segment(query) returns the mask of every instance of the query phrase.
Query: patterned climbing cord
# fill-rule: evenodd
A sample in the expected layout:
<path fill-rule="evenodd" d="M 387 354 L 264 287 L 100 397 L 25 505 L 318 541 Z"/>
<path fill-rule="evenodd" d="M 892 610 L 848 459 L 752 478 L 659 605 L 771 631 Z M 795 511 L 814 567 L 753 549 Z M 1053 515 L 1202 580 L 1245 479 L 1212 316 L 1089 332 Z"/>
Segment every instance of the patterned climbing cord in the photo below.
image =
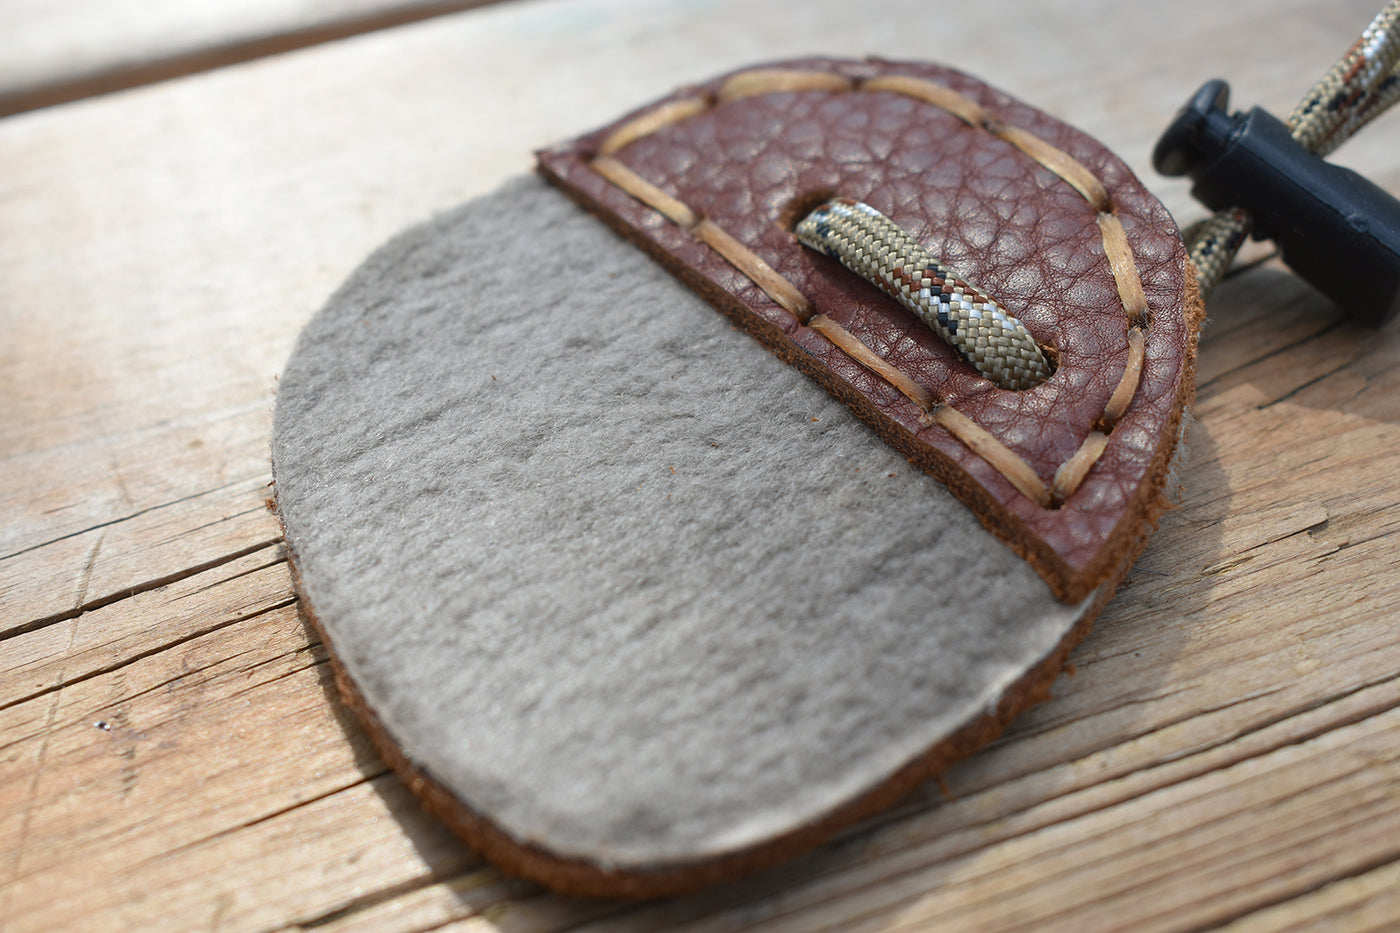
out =
<path fill-rule="evenodd" d="M 839 197 L 820 205 L 796 225 L 795 232 L 801 243 L 835 259 L 903 304 L 956 350 L 981 374 L 1001 388 L 1019 390 L 1035 387 L 1051 375 L 1050 364 L 1027 327 L 975 287 L 948 270 L 902 228 L 870 205 Z"/>
<path fill-rule="evenodd" d="M 1292 136 L 1306 149 L 1323 157 L 1400 99 L 1400 0 L 1391 0 L 1349 49 L 1297 104 L 1287 123 Z M 1182 234 L 1197 269 L 1197 280 L 1203 297 L 1209 294 L 1225 275 L 1237 251 L 1252 230 L 1251 213 L 1240 208 L 1228 208 L 1187 227 Z"/>

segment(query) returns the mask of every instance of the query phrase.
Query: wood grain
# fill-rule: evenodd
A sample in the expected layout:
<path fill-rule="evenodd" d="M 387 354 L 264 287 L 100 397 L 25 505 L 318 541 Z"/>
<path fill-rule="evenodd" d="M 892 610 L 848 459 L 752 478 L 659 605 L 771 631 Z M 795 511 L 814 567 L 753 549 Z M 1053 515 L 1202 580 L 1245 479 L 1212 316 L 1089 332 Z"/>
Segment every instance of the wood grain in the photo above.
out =
<path fill-rule="evenodd" d="M 467 9 L 492 0 L 204 0 L 198 4 L 166 0 L 138 4 L 80 0 L 9 0 L 5 7 L 6 53 L 0 60 L 0 115 L 48 106 L 164 80 Z"/>
<path fill-rule="evenodd" d="M 1369 3 L 1190 3 L 1166 13 L 1094 0 L 1067 7 L 901 4 L 703 2 L 662 8 L 613 0 L 553 1 L 475 10 L 0 122 L 0 627 L 0 929 L 649 930 L 1018 929 L 1392 929 L 1400 920 L 1400 586 L 1394 465 L 1400 452 L 1400 335 L 1355 327 L 1275 264 L 1233 277 L 1212 297 L 1200 357 L 1201 387 L 1181 499 L 1047 703 L 1021 719 L 1003 739 L 912 799 L 793 865 L 689 898 L 638 906 L 565 900 L 499 876 L 421 813 L 335 699 L 323 651 L 299 621 L 268 495 L 267 437 L 276 376 L 301 325 L 366 252 L 400 228 L 529 169 L 530 149 L 601 123 L 661 90 L 751 62 L 812 51 L 925 58 L 931 50 L 907 25 L 934 15 L 969 35 L 997 37 L 999 58 L 962 45 L 942 57 L 1087 129 L 1124 155 L 1181 218 L 1195 216 L 1182 184 L 1152 176 L 1146 154 L 1169 114 L 1207 77 L 1229 77 L 1238 103 L 1285 111 L 1370 17 Z M 1340 154 L 1384 186 L 1400 190 L 1400 117 L 1371 126 Z"/>

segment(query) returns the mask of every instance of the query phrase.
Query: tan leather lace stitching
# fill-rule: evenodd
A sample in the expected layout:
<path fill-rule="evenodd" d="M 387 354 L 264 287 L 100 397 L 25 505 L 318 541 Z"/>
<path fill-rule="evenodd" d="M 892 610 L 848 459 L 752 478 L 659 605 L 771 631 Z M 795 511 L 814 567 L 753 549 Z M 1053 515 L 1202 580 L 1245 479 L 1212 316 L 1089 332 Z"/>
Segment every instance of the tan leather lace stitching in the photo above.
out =
<path fill-rule="evenodd" d="M 1132 248 L 1104 183 L 1079 161 L 1030 131 L 1000 122 L 975 101 L 944 86 L 912 76 L 886 75 L 859 82 L 831 72 L 773 69 L 758 69 L 729 77 L 713 100 L 701 97 L 684 98 L 661 105 L 622 125 L 605 139 L 591 165 L 603 178 L 711 246 L 800 322 L 812 328 L 853 359 L 902 393 L 924 413 L 920 422 L 941 427 L 994 468 L 1023 495 L 1045 507 L 1058 507 L 1074 494 L 1108 447 L 1110 432 L 1126 412 L 1138 388 L 1144 364 L 1149 308 Z M 1103 245 L 1124 311 L 1128 357 L 1125 370 L 1104 411 L 1076 452 L 1058 468 L 1049 487 L 1024 459 L 967 416 L 946 405 L 830 318 L 812 314 L 812 303 L 756 253 L 708 219 L 625 166 L 613 156 L 632 142 L 730 101 L 755 95 L 806 90 L 837 92 L 896 93 L 940 108 L 977 130 L 996 135 L 1074 188 L 1097 214 Z"/>

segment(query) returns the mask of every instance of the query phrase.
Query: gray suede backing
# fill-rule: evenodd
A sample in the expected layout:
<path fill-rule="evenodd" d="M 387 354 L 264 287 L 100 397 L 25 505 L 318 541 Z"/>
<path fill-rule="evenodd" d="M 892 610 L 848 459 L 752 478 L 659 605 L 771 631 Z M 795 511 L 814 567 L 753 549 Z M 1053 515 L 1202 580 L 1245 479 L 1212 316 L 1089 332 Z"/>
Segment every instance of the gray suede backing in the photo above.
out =
<path fill-rule="evenodd" d="M 1042 581 L 938 484 L 912 467 L 817 386 L 781 362 L 632 247 L 541 181 L 529 177 L 401 235 L 373 255 L 306 328 L 280 383 L 272 445 L 279 505 L 308 599 L 345 668 L 405 753 L 506 833 L 564 856 L 627 869 L 687 861 L 749 847 L 806 824 L 873 786 L 996 701 L 1007 686 L 1056 647 L 1082 611 L 1056 603 Z"/>

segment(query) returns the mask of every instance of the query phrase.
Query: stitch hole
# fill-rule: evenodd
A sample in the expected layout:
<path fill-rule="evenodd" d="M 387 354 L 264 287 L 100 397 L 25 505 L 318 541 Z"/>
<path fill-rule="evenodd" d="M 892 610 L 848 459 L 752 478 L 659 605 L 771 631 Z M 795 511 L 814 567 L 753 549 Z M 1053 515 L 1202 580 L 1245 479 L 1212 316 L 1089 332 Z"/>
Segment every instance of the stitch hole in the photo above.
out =
<path fill-rule="evenodd" d="M 783 277 L 755 252 L 736 239 L 722 227 L 701 215 L 689 231 L 695 238 L 709 246 L 747 277 L 783 309 L 794 315 L 800 323 L 806 323 L 812 313 L 810 302 L 793 284 Z"/>
<path fill-rule="evenodd" d="M 1004 386 L 989 378 L 984 374 L 977 371 L 967 359 L 959 354 L 961 360 L 974 375 L 988 383 L 996 390 L 1017 393 L 1035 390 L 1046 384 L 1053 377 L 1060 367 L 1061 363 L 1061 352 L 1054 345 L 1037 341 L 1036 344 L 1048 364 L 1048 371 L 1043 378 L 1031 385 L 1019 386 Z"/>
<path fill-rule="evenodd" d="M 778 223 L 781 228 L 789 233 L 793 233 L 798 223 L 806 217 L 819 206 L 837 197 L 839 193 L 832 189 L 818 189 L 813 191 L 797 195 L 779 212 Z"/>

